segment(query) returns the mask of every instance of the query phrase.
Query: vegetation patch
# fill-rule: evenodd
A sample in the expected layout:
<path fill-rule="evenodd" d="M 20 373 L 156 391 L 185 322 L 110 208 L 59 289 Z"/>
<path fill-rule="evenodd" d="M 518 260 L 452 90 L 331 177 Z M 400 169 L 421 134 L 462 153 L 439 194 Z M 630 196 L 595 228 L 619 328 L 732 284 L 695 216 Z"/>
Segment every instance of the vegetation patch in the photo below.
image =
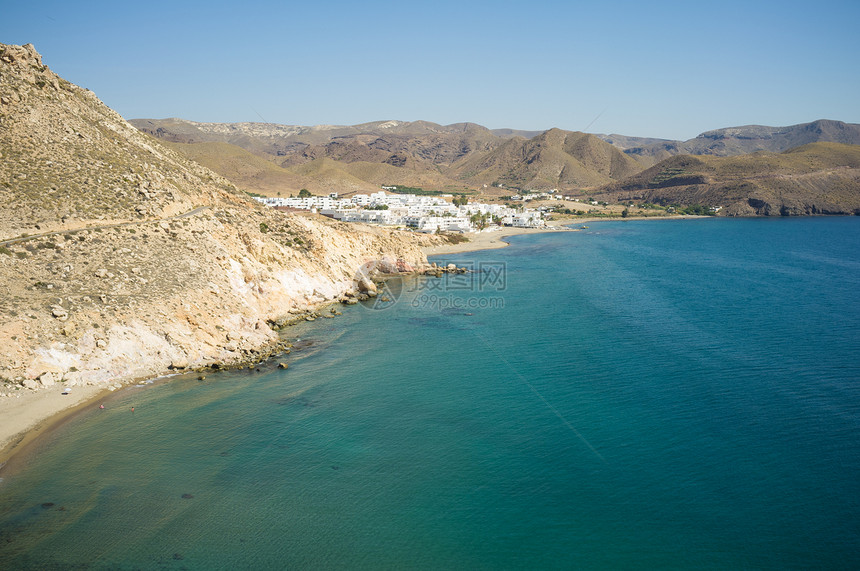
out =
<path fill-rule="evenodd" d="M 470 241 L 468 237 L 461 233 L 454 233 L 447 232 L 443 233 L 440 233 L 440 236 L 444 238 L 448 242 L 452 244 L 457 244 L 466 242 Z"/>
<path fill-rule="evenodd" d="M 419 187 L 413 187 L 402 185 L 383 185 L 387 191 L 399 194 L 409 194 L 429 196 L 436 196 L 444 194 L 442 191 L 426 190 Z"/>
<path fill-rule="evenodd" d="M 675 204 L 676 211 L 677 213 L 687 215 L 710 216 L 715 215 L 715 211 L 708 207 L 700 204 L 696 204 L 685 207 L 681 207 Z"/>

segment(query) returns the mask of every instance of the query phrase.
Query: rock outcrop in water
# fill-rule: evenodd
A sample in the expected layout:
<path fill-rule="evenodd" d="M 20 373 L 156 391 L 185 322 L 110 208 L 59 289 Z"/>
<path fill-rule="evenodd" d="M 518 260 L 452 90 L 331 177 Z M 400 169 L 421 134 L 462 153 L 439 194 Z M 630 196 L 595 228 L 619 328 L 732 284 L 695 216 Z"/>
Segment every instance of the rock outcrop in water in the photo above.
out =
<path fill-rule="evenodd" d="M 436 238 L 372 227 L 345 224 L 314 216 L 284 214 L 258 205 L 218 175 L 179 156 L 130 125 L 88 91 L 63 80 L 46 67 L 33 46 L 0 45 L 0 273 L 0 395 L 27 388 L 37 390 L 56 383 L 113 385 L 124 380 L 179 369 L 252 360 L 278 347 L 279 336 L 270 324 L 285 322 L 356 289 L 356 269 L 374 260 L 384 260 L 386 268 L 421 269 L 427 264 L 420 247 Z"/>

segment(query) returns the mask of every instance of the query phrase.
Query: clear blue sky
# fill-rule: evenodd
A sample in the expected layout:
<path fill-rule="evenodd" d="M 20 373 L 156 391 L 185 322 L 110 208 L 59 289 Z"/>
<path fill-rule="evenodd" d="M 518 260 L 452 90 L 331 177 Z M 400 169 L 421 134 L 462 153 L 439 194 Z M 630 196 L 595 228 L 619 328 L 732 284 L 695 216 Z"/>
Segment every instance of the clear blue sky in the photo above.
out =
<path fill-rule="evenodd" d="M 428 1 L 424 2 L 340 1 L 141 2 L 8 2 L 0 14 L 0 43 L 33 43 L 51 68 L 65 78 L 92 91 L 126 118 L 181 118 L 218 122 L 263 121 L 288 124 L 353 124 L 378 120 L 426 120 L 444 124 L 469 121 L 490 127 L 538 130 L 554 127 L 592 132 L 688 139 L 708 129 L 749 124 L 780 126 L 827 118 L 860 124 L 860 0 L 675 2 L 661 1 Z"/>

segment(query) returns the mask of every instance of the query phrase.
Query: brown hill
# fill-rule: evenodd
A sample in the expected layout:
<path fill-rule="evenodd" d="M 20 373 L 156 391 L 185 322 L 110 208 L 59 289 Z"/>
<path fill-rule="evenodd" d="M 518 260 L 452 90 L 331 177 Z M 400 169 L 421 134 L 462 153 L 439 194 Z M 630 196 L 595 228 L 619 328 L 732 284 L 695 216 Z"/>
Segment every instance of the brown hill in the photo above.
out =
<path fill-rule="evenodd" d="M 555 129 L 551 129 L 531 139 L 513 138 L 497 148 L 485 153 L 477 153 L 456 164 L 453 169 L 461 180 L 479 184 L 498 182 L 517 188 L 549 189 L 554 188 L 569 190 L 600 185 L 612 180 L 622 178 L 642 170 L 640 165 L 611 145 L 592 135 Z"/>
<path fill-rule="evenodd" d="M 220 174 L 231 181 L 241 190 L 250 190 L 261 194 L 275 196 L 284 189 L 297 189 L 306 188 L 313 191 L 323 189 L 317 188 L 314 181 L 291 172 L 238 146 L 223 142 L 187 143 L 173 143 L 164 141 L 163 144 L 190 159 Z"/>
<path fill-rule="evenodd" d="M 814 143 L 779 153 L 758 152 L 737 157 L 722 157 L 682 155 L 668 159 L 636 175 L 604 187 L 599 195 L 604 199 L 668 204 L 722 206 L 721 215 L 800 215 L 823 214 L 860 214 L 860 146 L 835 143 Z"/>

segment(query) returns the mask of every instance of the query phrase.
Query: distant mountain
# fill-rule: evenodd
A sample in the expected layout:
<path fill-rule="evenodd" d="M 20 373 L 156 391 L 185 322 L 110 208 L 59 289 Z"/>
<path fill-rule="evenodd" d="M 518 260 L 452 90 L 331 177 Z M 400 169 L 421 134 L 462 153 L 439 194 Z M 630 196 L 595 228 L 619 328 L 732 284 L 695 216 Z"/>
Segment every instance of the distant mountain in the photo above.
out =
<path fill-rule="evenodd" d="M 540 134 L 545 131 L 532 131 L 509 129 L 494 129 L 490 131 L 493 133 L 493 134 L 503 138 L 514 137 L 521 137 L 529 139 L 534 137 Z"/>
<path fill-rule="evenodd" d="M 808 123 L 784 127 L 771 127 L 755 125 L 717 129 L 703 133 L 692 139 L 685 141 L 658 140 L 636 144 L 636 138 L 623 137 L 614 135 L 600 137 L 620 147 L 628 154 L 646 164 L 653 164 L 671 156 L 682 154 L 725 156 L 736 156 L 761 151 L 780 152 L 803 145 L 818 142 L 832 142 L 855 145 L 860 144 L 860 125 L 824 119 Z"/>
<path fill-rule="evenodd" d="M 265 123 L 202 123 L 175 118 L 165 119 L 134 119 L 130 121 L 138 129 L 170 142 L 192 143 L 205 142 L 227 142 L 247 149 L 252 152 L 282 156 L 293 153 L 296 147 L 325 145 L 335 140 L 369 136 L 419 138 L 438 136 L 469 137 L 502 139 L 515 135 L 516 131 L 503 129 L 495 132 L 474 123 L 461 123 L 444 126 L 424 121 L 405 122 L 401 121 L 380 121 L 350 126 L 323 125 L 311 126 L 284 125 Z"/>
<path fill-rule="evenodd" d="M 595 134 L 595 136 L 605 141 L 622 150 L 643 147 L 652 145 L 678 143 L 677 141 L 665 139 L 641 137 L 635 137 L 616 134 L 604 135 L 606 134 Z"/>
<path fill-rule="evenodd" d="M 732 157 L 682 155 L 673 157 L 622 181 L 609 184 L 593 194 L 603 199 L 618 202 L 648 202 L 662 204 L 721 206 L 720 215 L 741 216 L 764 215 L 860 214 L 860 146 L 828 142 L 816 142 L 779 153 L 759 152 Z"/>

